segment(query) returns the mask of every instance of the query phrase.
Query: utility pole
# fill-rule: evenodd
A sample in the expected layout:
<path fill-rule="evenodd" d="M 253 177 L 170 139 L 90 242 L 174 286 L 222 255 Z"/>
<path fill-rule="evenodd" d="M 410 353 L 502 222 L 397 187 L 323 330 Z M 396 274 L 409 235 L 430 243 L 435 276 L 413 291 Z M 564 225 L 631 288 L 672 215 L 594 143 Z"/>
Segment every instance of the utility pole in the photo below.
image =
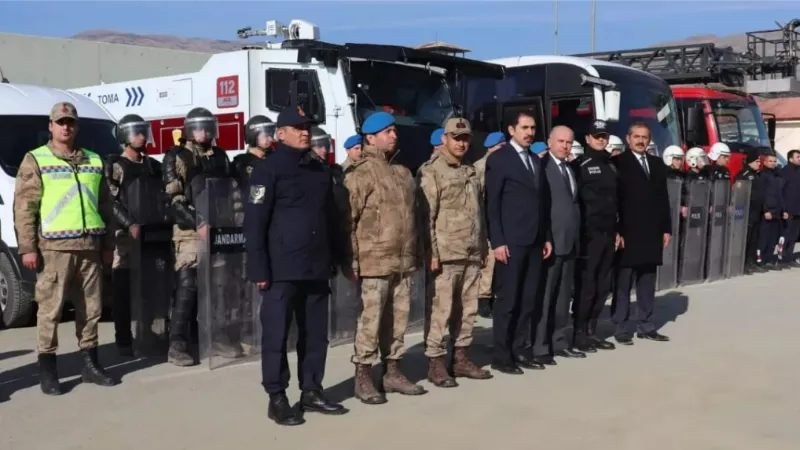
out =
<path fill-rule="evenodd" d="M 558 0 L 555 0 L 554 5 L 555 3 L 554 28 L 554 54 L 558 56 Z"/>
<path fill-rule="evenodd" d="M 595 34 L 596 12 L 596 0 L 592 0 L 591 5 L 591 43 L 590 47 L 593 54 L 595 50 Z"/>

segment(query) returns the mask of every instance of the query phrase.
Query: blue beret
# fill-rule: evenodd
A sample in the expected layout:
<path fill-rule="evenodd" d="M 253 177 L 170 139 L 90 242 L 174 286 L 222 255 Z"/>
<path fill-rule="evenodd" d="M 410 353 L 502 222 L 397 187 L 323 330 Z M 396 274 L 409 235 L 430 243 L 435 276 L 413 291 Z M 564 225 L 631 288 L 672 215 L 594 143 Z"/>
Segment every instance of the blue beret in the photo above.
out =
<path fill-rule="evenodd" d="M 431 145 L 435 147 L 436 146 L 442 145 L 442 137 L 444 133 L 444 128 L 440 128 L 433 131 L 430 137 L 430 141 Z"/>
<path fill-rule="evenodd" d="M 345 141 L 344 146 L 345 149 L 349 149 L 353 147 L 362 143 L 362 136 L 357 134 L 350 137 Z"/>
<path fill-rule="evenodd" d="M 372 114 L 362 123 L 362 134 L 375 134 L 395 124 L 394 116 L 385 111 L 380 111 Z"/>
<path fill-rule="evenodd" d="M 485 140 L 483 145 L 487 148 L 490 148 L 504 141 L 505 141 L 505 135 L 501 132 L 493 132 L 488 135 Z"/>
<path fill-rule="evenodd" d="M 546 143 L 539 141 L 533 143 L 530 148 L 533 153 L 538 154 L 548 149 Z"/>

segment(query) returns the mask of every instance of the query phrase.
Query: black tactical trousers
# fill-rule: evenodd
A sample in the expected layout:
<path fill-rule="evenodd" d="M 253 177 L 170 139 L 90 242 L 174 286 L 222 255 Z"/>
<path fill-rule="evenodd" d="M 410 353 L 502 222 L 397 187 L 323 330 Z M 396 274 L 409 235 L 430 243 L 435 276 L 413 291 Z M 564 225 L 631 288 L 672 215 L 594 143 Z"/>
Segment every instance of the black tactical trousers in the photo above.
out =
<path fill-rule="evenodd" d="M 133 341 L 131 329 L 131 296 L 130 273 L 129 269 L 114 269 L 112 273 L 113 293 L 113 314 L 115 333 L 115 341 L 118 346 L 123 347 L 131 347 Z"/>
<path fill-rule="evenodd" d="M 582 253 L 584 257 L 578 260 L 576 293 L 573 305 L 574 333 L 589 333 L 595 330 L 597 321 L 602 311 L 611 288 L 612 267 L 614 255 L 615 233 L 611 232 L 588 231 L 581 238 Z"/>
<path fill-rule="evenodd" d="M 177 271 L 177 278 L 178 276 L 175 298 L 170 319 L 170 341 L 189 343 L 191 338 L 190 333 L 191 325 L 196 316 L 197 298 L 197 269 L 184 268 Z"/>

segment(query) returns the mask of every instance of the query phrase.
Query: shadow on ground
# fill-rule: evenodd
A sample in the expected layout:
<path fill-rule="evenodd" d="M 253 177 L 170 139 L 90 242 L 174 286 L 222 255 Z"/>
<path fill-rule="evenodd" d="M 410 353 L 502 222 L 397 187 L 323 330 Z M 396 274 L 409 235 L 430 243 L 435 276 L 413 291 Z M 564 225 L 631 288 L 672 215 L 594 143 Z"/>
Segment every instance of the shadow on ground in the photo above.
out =
<path fill-rule="evenodd" d="M 656 297 L 655 309 L 651 320 L 658 330 L 668 323 L 676 321 L 677 317 L 688 312 L 689 298 L 681 292 L 672 290 L 664 293 Z M 409 348 L 402 362 L 402 368 L 404 373 L 412 382 L 417 383 L 427 378 L 427 359 L 424 354 L 424 341 Z M 473 344 L 470 350 L 470 357 L 480 367 L 486 367 L 491 364 L 492 354 L 492 328 L 479 326 L 475 328 Z M 354 377 L 350 377 L 330 387 L 324 392 L 329 400 L 339 403 L 354 398 Z M 605 339 L 614 335 L 615 326 L 610 322 L 610 306 L 605 306 L 598 327 L 598 334 Z M 373 378 L 378 386 L 383 373 L 382 365 L 378 364 L 373 367 Z M 571 337 L 572 333 L 571 325 L 566 333 Z"/>
<path fill-rule="evenodd" d="M 99 361 L 106 369 L 108 373 L 123 382 L 126 375 L 166 362 L 166 357 L 142 358 L 126 358 L 120 357 L 115 344 L 105 344 L 98 347 Z M 38 363 L 32 363 L 0 373 L 0 403 L 9 400 L 14 393 L 38 386 L 39 382 L 39 370 Z M 81 383 L 80 373 L 83 365 L 82 354 L 78 351 L 58 355 L 58 373 L 65 394 Z M 17 350 L 0 354 L 0 358 L 17 356 L 33 352 L 30 350 Z M 13 352 L 14 356 L 4 356 Z"/>

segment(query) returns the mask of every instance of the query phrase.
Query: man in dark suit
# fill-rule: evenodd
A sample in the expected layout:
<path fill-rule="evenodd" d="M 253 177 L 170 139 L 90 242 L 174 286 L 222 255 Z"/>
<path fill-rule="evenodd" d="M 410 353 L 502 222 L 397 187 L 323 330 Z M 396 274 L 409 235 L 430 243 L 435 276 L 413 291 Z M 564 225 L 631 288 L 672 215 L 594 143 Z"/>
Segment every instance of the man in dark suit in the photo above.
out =
<path fill-rule="evenodd" d="M 579 240 L 580 220 L 580 212 L 577 180 L 567 159 L 570 153 L 574 137 L 572 130 L 565 126 L 557 126 L 552 129 L 548 142 L 549 154 L 542 158 L 542 169 L 547 180 L 550 197 L 549 227 L 552 231 L 553 256 L 544 262 L 546 279 L 541 301 L 542 309 L 541 314 L 534 313 L 535 320 L 531 330 L 531 339 L 535 361 L 547 365 L 557 365 L 553 355 L 565 357 L 586 357 L 585 353 L 574 350 L 567 345 L 565 330 L 568 323 L 570 303 L 574 281 L 574 272 Z"/>
<path fill-rule="evenodd" d="M 542 370 L 545 366 L 533 360 L 533 352 L 525 346 L 530 335 L 531 319 L 536 307 L 537 295 L 543 259 L 547 259 L 552 251 L 548 216 L 549 211 L 547 185 L 540 160 L 528 150 L 535 134 L 536 125 L 532 111 L 524 110 L 517 112 L 511 119 L 507 130 L 511 137 L 510 142 L 489 156 L 486 165 L 486 206 L 490 238 L 496 262 L 494 278 L 497 286 L 497 298 L 493 310 L 493 330 L 494 350 L 492 369 L 512 375 L 524 373 L 520 367 Z"/>
<path fill-rule="evenodd" d="M 615 339 L 622 345 L 632 345 L 632 334 L 627 327 L 630 315 L 630 291 L 635 282 L 637 297 L 637 337 L 659 341 L 667 341 L 669 337 L 659 334 L 650 320 L 653 312 L 655 296 L 656 270 L 662 263 L 663 250 L 668 244 L 671 237 L 671 224 L 669 200 L 666 183 L 666 169 L 660 158 L 646 153 L 651 136 L 650 128 L 644 123 L 635 123 L 630 126 L 626 139 L 630 150 L 611 159 L 619 170 L 618 187 L 618 227 L 621 249 L 619 253 L 617 281 L 612 306 L 612 319 L 616 326 Z"/>

